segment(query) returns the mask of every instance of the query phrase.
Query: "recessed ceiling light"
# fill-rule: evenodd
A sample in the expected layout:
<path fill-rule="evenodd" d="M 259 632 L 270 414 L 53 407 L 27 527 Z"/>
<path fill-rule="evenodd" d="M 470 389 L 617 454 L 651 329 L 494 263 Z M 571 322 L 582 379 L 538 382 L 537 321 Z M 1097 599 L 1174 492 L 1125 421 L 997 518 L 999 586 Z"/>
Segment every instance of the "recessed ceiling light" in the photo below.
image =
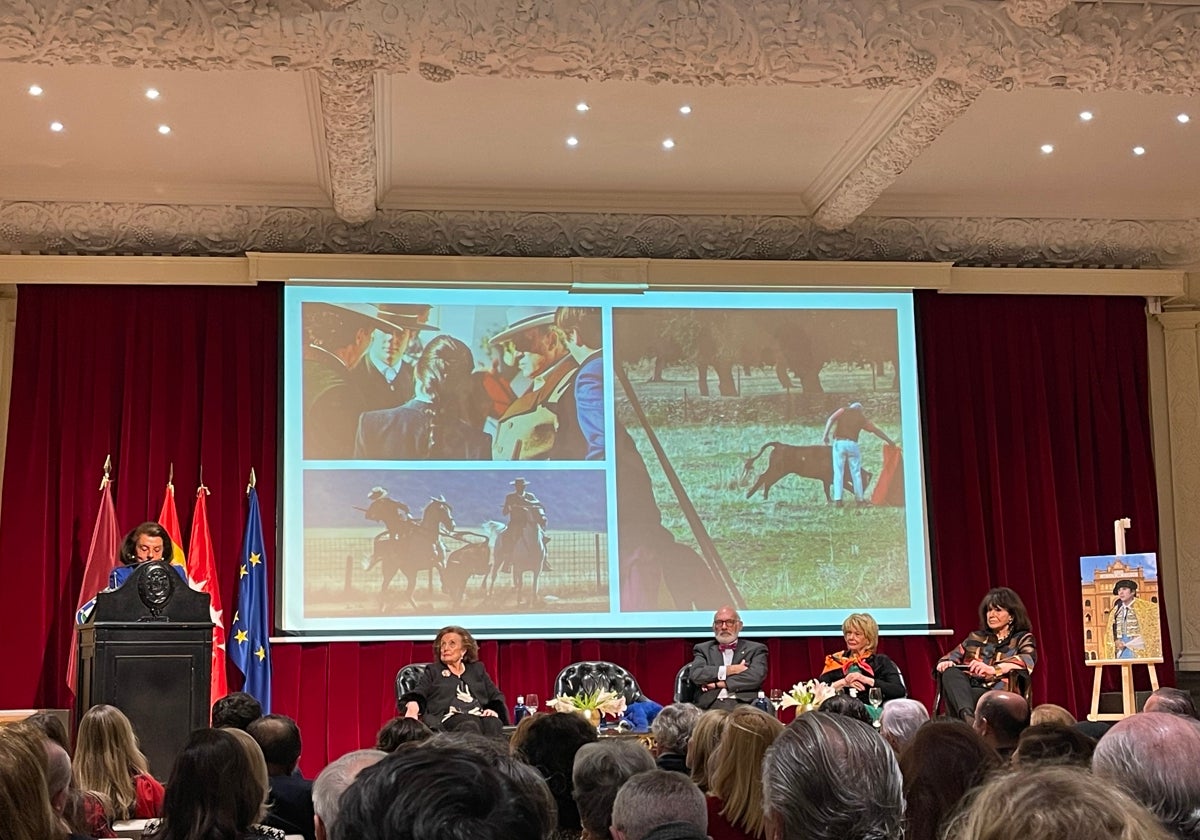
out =
<path fill-rule="evenodd" d="M 1132 150 L 1133 154 L 1137 156 L 1141 156 L 1145 154 L 1146 149 L 1142 146 L 1135 146 Z"/>
<path fill-rule="evenodd" d="M 155 88 L 148 88 L 145 92 L 146 99 L 155 100 L 160 97 L 160 92 Z"/>
<path fill-rule="evenodd" d="M 36 84 L 32 84 L 28 89 L 28 93 L 33 96 L 41 96 L 44 92 L 42 87 Z"/>
<path fill-rule="evenodd" d="M 577 137 L 573 136 L 569 136 L 566 140 L 566 144 L 570 147 L 574 147 L 578 145 L 579 141 Z"/>
<path fill-rule="evenodd" d="M 590 108 L 586 102 L 580 101 L 575 107 L 577 112 L 586 112 L 590 110 Z"/>
<path fill-rule="evenodd" d="M 684 105 L 679 108 L 679 112 L 684 115 L 689 115 L 692 111 L 691 105 Z"/>
<path fill-rule="evenodd" d="M 157 131 L 162 135 L 167 135 L 171 133 L 171 129 L 169 125 L 162 124 L 158 126 Z"/>
<path fill-rule="evenodd" d="M 1179 123 L 1183 124 L 1187 124 L 1190 120 L 1190 116 L 1185 113 L 1180 113 L 1176 118 Z"/>
<path fill-rule="evenodd" d="M 1086 122 L 1092 120 L 1094 116 L 1093 112 L 1087 110 L 1080 112 L 1079 119 Z"/>
<path fill-rule="evenodd" d="M 1041 145 L 1040 149 L 1042 153 L 1048 155 L 1054 152 L 1054 146 L 1048 143 Z"/>
<path fill-rule="evenodd" d="M 668 150 L 673 149 L 675 145 L 675 140 L 668 138 L 662 141 L 662 147 Z"/>
<path fill-rule="evenodd" d="M 61 122 L 55 121 L 50 124 L 50 130 L 54 132 L 60 132 L 64 130 L 64 126 Z"/>

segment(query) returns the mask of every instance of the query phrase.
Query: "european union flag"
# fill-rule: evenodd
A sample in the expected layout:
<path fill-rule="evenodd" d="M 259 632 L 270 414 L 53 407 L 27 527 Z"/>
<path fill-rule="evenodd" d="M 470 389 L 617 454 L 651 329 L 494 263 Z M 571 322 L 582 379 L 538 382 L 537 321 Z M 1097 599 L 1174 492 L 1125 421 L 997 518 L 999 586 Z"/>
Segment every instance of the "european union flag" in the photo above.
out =
<path fill-rule="evenodd" d="M 248 490 L 249 508 L 239 567 L 238 604 L 231 627 L 231 636 L 227 642 L 227 654 L 245 676 L 244 690 L 261 702 L 264 714 L 271 712 L 271 667 L 269 637 L 270 623 L 268 612 L 266 562 L 261 521 L 256 489 L 252 487 Z"/>

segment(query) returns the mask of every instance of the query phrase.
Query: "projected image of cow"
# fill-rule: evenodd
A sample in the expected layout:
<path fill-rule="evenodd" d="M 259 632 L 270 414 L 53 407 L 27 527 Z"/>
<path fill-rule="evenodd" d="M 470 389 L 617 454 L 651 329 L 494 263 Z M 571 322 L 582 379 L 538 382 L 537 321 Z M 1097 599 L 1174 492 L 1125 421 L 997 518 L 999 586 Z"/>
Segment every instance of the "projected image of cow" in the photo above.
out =
<path fill-rule="evenodd" d="M 609 608 L 606 489 L 603 470 L 534 471 L 518 473 L 507 470 L 363 470 L 310 470 L 304 478 L 305 613 L 312 617 L 383 615 L 406 616 L 601 612 Z"/>
<path fill-rule="evenodd" d="M 621 603 L 625 610 L 686 609 L 733 603 L 752 610 L 906 607 L 911 601 L 904 492 L 896 310 L 613 308 L 613 330 L 617 453 L 617 521 Z M 628 452 L 620 449 L 627 430 Z"/>

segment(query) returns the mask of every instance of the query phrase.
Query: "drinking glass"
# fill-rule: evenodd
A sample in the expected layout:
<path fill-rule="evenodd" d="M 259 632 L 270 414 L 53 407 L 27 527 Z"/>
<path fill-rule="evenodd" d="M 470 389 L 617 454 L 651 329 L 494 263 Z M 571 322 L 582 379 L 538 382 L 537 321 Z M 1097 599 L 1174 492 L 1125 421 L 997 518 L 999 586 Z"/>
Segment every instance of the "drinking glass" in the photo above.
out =
<path fill-rule="evenodd" d="M 783 691 L 777 687 L 770 690 L 769 697 L 776 715 L 778 716 L 781 710 Z"/>
<path fill-rule="evenodd" d="M 539 704 L 539 696 L 535 693 L 527 693 L 525 696 L 525 703 L 527 708 L 532 712 L 536 712 L 540 711 Z"/>
<path fill-rule="evenodd" d="M 878 709 L 882 704 L 883 700 L 881 687 L 870 687 L 868 694 L 868 699 L 870 704 Z"/>

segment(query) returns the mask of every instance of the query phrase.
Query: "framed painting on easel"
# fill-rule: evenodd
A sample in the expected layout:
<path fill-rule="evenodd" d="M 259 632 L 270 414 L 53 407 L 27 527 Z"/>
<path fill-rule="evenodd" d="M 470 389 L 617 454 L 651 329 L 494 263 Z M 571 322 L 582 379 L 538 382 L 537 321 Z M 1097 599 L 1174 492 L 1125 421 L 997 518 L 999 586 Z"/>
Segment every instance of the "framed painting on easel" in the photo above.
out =
<path fill-rule="evenodd" d="M 1081 595 L 1084 624 L 1085 657 L 1089 661 L 1107 661 L 1119 664 L 1162 660 L 1161 629 L 1159 611 L 1159 591 L 1156 554 L 1149 553 L 1081 557 Z"/>

